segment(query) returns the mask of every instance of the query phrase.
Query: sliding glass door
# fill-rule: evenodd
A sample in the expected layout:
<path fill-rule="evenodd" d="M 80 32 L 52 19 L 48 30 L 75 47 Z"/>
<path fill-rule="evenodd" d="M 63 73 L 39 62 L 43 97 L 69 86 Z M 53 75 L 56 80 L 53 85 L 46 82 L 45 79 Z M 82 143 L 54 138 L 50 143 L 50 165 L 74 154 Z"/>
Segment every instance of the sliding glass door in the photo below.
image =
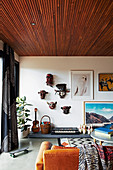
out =
<path fill-rule="evenodd" d="M 2 103 L 2 54 L 0 52 L 0 149 L 1 147 L 1 117 Z"/>
<path fill-rule="evenodd" d="M 2 51 L 0 49 L 0 150 L 1 148 L 1 118 L 2 104 L 2 83 L 3 85 L 2 81 L 3 67 L 2 55 Z M 15 63 L 14 70 L 15 84 L 15 92 L 17 98 L 19 95 L 19 64 L 16 60 Z"/>

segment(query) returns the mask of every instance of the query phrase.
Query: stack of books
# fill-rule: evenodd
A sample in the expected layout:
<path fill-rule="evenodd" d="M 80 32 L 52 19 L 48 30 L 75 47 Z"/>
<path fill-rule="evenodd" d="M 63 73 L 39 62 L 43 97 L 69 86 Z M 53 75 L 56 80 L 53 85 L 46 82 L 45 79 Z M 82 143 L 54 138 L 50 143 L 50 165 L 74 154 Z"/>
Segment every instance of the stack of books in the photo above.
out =
<path fill-rule="evenodd" d="M 100 128 L 95 128 L 95 135 L 99 135 L 101 137 L 102 136 L 103 137 L 107 137 L 111 138 L 111 137 L 113 134 L 113 129 L 111 130 L 112 129 L 108 129 L 104 127 L 98 127 Z"/>

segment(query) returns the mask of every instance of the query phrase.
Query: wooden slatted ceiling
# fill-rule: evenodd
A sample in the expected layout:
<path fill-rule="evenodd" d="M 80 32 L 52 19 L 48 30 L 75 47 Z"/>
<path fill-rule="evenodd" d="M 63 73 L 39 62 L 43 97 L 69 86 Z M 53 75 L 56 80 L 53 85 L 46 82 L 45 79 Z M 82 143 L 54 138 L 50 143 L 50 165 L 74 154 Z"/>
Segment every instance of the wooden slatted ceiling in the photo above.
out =
<path fill-rule="evenodd" d="M 15 51 L 18 55 L 23 56 L 113 56 L 113 0 L 2 0 L 2 22 L 1 30 L 0 39 L 9 44 Z M 32 23 L 35 23 L 36 25 L 32 27 Z"/>

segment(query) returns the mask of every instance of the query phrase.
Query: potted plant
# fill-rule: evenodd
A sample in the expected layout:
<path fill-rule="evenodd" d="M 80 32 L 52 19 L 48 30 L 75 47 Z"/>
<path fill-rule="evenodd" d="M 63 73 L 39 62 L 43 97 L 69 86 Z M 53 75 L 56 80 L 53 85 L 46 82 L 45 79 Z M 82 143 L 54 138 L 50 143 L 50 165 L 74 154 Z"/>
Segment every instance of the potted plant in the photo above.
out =
<path fill-rule="evenodd" d="M 33 121 L 29 118 L 30 114 L 30 110 L 27 108 L 25 107 L 28 106 L 32 106 L 32 104 L 28 104 L 26 101 L 26 96 L 22 97 L 23 98 L 17 97 L 16 100 L 16 105 L 17 119 L 17 124 L 18 130 L 19 134 L 18 132 L 19 137 L 26 137 L 28 134 L 30 130 L 30 124 L 28 124 L 28 121 Z"/>

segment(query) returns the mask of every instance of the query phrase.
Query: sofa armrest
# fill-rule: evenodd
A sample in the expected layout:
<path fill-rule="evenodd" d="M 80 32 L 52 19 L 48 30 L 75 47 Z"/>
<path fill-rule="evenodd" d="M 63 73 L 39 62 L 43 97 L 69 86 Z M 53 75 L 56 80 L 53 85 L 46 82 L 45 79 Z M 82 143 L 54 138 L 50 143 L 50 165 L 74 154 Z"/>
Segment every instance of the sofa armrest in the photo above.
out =
<path fill-rule="evenodd" d="M 39 161 L 41 162 L 37 162 L 35 165 L 37 166 L 35 166 L 35 170 L 43 170 L 43 162 Z"/>
<path fill-rule="evenodd" d="M 38 155 L 36 159 L 35 166 L 36 170 L 43 170 L 43 153 L 46 149 L 47 150 L 51 149 L 52 144 L 50 142 L 46 141 L 42 142 L 42 143 L 39 150 Z"/>

